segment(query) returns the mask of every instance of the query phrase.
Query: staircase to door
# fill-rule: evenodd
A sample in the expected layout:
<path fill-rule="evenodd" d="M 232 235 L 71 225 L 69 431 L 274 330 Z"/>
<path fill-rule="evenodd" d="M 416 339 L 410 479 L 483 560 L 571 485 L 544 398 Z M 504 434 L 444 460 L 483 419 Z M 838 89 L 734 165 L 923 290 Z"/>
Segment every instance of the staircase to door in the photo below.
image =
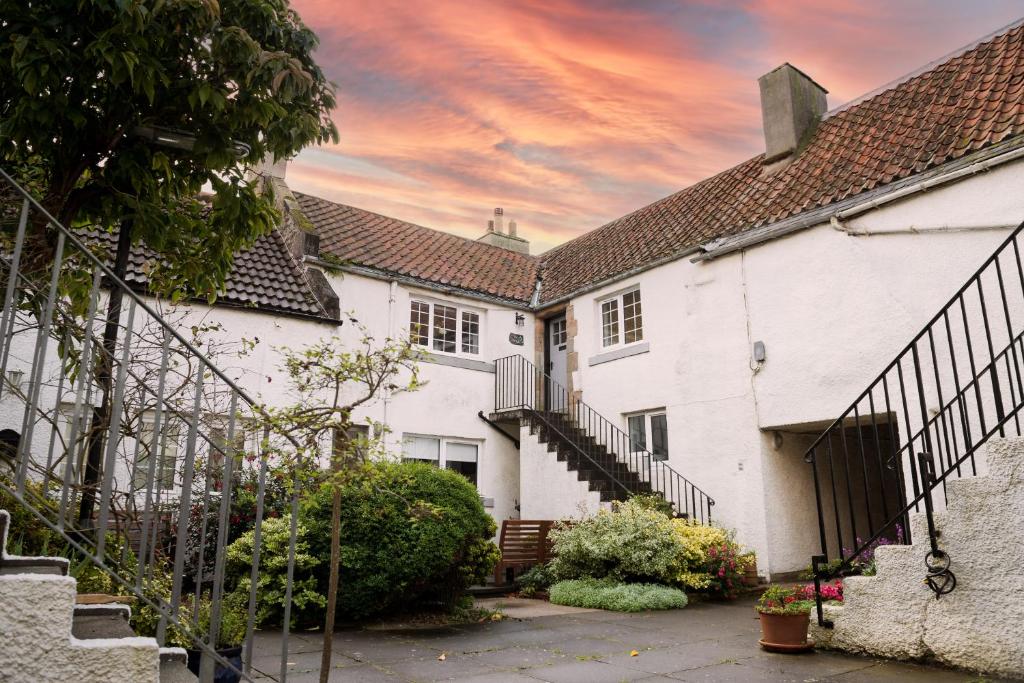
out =
<path fill-rule="evenodd" d="M 522 356 L 514 355 L 496 360 L 495 410 L 498 415 L 515 417 L 525 423 L 571 471 L 575 471 L 581 481 L 587 481 L 591 491 L 598 491 L 602 501 L 624 500 L 634 495 L 654 494 L 662 497 L 671 505 L 675 515 L 708 524 L 715 501 L 702 490 L 640 444 L 630 439 L 628 434 L 571 394 L 550 375 L 540 370 Z"/>
<path fill-rule="evenodd" d="M 1021 436 L 1024 401 L 1024 267 L 1021 252 L 1022 224 L 995 251 L 806 452 L 805 459 L 813 469 L 820 551 L 812 560 L 817 581 L 873 570 L 873 555 L 878 546 L 911 544 L 920 551 L 916 566 L 917 586 L 928 586 L 936 599 L 965 588 L 957 580 L 957 566 L 971 561 L 970 557 L 954 557 L 944 545 L 935 520 L 946 513 L 947 489 L 955 479 L 987 474 L 988 466 L 981 447 L 994 438 Z M 831 626 L 818 599 L 817 620 L 823 627 Z M 1020 565 L 1004 567 L 1006 572 L 1020 572 Z M 984 508 L 971 513 L 985 517 Z M 961 506 L 954 514 L 965 514 Z M 924 520 L 912 518 L 918 512 Z"/>

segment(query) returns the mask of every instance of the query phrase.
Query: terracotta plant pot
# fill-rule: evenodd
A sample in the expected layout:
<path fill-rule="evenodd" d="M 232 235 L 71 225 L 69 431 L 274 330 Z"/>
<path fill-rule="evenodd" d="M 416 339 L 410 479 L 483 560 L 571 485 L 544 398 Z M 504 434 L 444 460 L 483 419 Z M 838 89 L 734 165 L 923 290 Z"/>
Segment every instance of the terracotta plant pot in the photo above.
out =
<path fill-rule="evenodd" d="M 782 615 L 759 612 L 762 631 L 762 637 L 760 644 L 765 650 L 777 652 L 801 652 L 811 649 L 814 645 L 808 642 L 809 614 Z"/>

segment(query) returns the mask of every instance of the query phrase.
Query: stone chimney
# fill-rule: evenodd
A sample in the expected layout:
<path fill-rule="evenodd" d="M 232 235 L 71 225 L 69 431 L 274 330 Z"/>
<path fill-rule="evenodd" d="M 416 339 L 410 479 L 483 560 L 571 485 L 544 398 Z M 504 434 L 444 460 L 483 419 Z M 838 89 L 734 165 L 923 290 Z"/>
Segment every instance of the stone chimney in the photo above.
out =
<path fill-rule="evenodd" d="M 486 233 L 476 241 L 525 254 L 529 254 L 529 242 L 516 234 L 517 226 L 514 220 L 509 221 L 507 235 L 504 231 L 504 211 L 499 207 L 494 209 L 493 220 L 488 220 Z"/>
<path fill-rule="evenodd" d="M 765 141 L 765 154 L 764 163 L 769 171 L 779 170 L 796 158 L 817 126 L 827 109 L 826 98 L 827 91 L 805 74 L 787 62 L 758 79 L 760 93 Z"/>

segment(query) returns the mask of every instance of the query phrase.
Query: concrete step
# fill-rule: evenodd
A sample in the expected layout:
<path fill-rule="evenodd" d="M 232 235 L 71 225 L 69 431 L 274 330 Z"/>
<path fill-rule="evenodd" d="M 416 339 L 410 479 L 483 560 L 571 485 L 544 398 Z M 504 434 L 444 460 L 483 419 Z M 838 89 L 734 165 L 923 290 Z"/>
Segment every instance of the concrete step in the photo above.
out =
<path fill-rule="evenodd" d="M 129 624 L 131 612 L 130 607 L 126 605 L 76 605 L 73 612 L 72 629 L 72 635 L 81 640 L 108 638 L 124 638 L 137 636 Z"/>
<path fill-rule="evenodd" d="M 190 671 L 187 666 L 187 652 L 180 648 L 160 648 L 160 660 L 159 679 L 160 683 L 197 683 L 197 676 Z"/>

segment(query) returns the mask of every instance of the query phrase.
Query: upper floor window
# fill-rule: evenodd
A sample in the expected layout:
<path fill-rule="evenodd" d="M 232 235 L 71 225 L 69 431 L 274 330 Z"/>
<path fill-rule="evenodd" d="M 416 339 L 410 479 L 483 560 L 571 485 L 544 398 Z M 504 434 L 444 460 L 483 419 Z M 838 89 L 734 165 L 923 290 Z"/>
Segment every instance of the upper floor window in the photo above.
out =
<path fill-rule="evenodd" d="M 473 310 L 465 309 L 449 304 L 412 300 L 410 310 L 410 339 L 413 344 L 424 347 L 436 352 L 453 354 L 460 353 L 475 355 L 480 354 L 480 314 Z"/>
<path fill-rule="evenodd" d="M 615 296 L 600 302 L 601 314 L 601 327 L 602 347 L 608 347 L 634 343 L 643 340 L 641 300 L 639 290 L 635 289 Z"/>

